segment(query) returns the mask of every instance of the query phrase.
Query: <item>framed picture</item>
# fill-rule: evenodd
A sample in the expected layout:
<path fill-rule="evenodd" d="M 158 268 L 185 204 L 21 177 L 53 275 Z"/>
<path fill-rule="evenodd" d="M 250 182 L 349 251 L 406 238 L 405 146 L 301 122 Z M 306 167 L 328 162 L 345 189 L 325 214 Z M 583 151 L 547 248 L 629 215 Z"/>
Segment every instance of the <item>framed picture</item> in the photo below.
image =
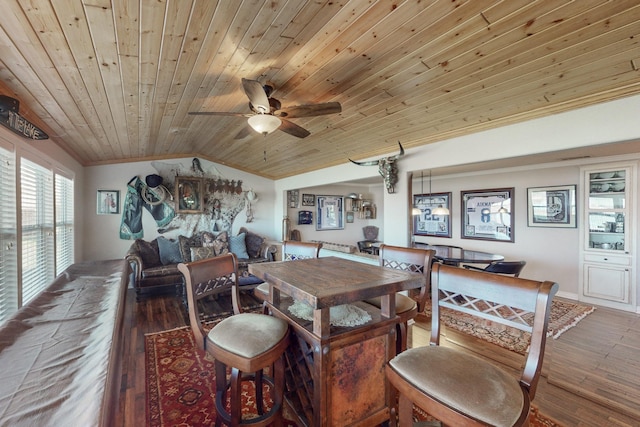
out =
<path fill-rule="evenodd" d="M 420 214 L 413 217 L 414 224 L 413 235 L 419 235 L 451 238 L 450 215 L 433 215 L 432 212 L 435 208 L 441 207 L 446 208 L 451 212 L 451 192 L 445 193 L 418 194 L 413 196 L 413 206 L 420 210 Z"/>
<path fill-rule="evenodd" d="M 346 214 L 346 222 L 349 223 L 353 223 L 354 221 L 354 212 L 352 211 L 347 211 Z"/>
<path fill-rule="evenodd" d="M 303 210 L 298 212 L 298 223 L 299 225 L 304 224 L 312 224 L 312 216 L 313 212 L 311 211 L 310 211 Z"/>
<path fill-rule="evenodd" d="M 461 191 L 461 198 L 462 238 L 471 239 L 514 242 L 514 188 L 501 188 L 500 189 Z"/>
<path fill-rule="evenodd" d="M 344 217 L 345 213 L 344 208 L 344 196 L 317 196 L 316 203 L 317 207 L 316 230 L 320 231 L 325 230 L 331 230 L 344 229 Z"/>
<path fill-rule="evenodd" d="M 287 193 L 288 207 L 291 208 L 298 208 L 299 198 L 299 190 L 288 190 Z"/>
<path fill-rule="evenodd" d="M 199 213 L 203 212 L 203 182 L 201 178 L 191 177 L 186 177 L 176 176 L 175 185 L 176 212 L 181 213 Z"/>
<path fill-rule="evenodd" d="M 538 187 L 527 188 L 528 200 L 528 227 L 553 227 L 576 228 L 576 185 L 566 185 L 564 186 Z"/>
<path fill-rule="evenodd" d="M 120 190 L 97 190 L 97 214 L 119 214 L 120 212 L 119 206 L 120 206 Z"/>
<path fill-rule="evenodd" d="M 303 192 L 302 197 L 302 206 L 315 206 L 315 195 L 311 194 L 304 194 Z"/>

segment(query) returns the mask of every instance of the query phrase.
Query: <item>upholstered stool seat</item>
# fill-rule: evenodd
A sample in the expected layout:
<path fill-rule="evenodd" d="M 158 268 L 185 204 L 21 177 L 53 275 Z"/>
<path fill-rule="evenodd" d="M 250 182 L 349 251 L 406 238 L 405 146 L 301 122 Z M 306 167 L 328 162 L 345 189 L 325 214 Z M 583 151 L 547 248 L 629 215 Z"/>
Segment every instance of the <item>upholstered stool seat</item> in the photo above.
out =
<path fill-rule="evenodd" d="M 417 308 L 417 304 L 415 300 L 405 295 L 401 294 L 396 294 L 395 300 L 396 310 L 396 314 L 400 315 L 416 308 Z M 368 299 L 364 301 L 378 308 L 382 307 L 381 306 L 381 297 L 376 297 Z"/>
<path fill-rule="evenodd" d="M 388 363 L 394 371 L 417 389 L 427 394 L 435 396 L 449 407 L 492 426 L 513 426 L 521 415 L 525 402 L 524 393 L 517 378 L 478 357 L 440 346 L 425 346 L 402 352 Z M 424 369 L 430 366 L 437 366 L 438 370 Z"/>
<path fill-rule="evenodd" d="M 208 333 L 208 341 L 214 346 L 213 351 L 222 350 L 246 359 L 252 359 L 262 355 L 274 348 L 287 336 L 288 326 L 286 322 L 275 317 L 252 313 L 244 313 L 229 317 L 221 322 Z"/>

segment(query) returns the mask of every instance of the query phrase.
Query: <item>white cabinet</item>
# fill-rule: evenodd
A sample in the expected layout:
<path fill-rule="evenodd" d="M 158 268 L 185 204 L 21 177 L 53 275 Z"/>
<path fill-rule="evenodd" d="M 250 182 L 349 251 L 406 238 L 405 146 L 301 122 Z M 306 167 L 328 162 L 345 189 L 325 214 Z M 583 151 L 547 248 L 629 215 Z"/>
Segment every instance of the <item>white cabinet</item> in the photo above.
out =
<path fill-rule="evenodd" d="M 636 290 L 634 273 L 635 263 L 633 238 L 635 231 L 635 213 L 632 208 L 632 196 L 635 190 L 634 186 L 637 167 L 635 163 L 614 163 L 616 164 L 596 165 L 582 168 L 583 184 L 583 218 L 581 222 L 581 260 L 582 266 L 579 297 L 582 301 L 635 312 L 636 298 Z"/>

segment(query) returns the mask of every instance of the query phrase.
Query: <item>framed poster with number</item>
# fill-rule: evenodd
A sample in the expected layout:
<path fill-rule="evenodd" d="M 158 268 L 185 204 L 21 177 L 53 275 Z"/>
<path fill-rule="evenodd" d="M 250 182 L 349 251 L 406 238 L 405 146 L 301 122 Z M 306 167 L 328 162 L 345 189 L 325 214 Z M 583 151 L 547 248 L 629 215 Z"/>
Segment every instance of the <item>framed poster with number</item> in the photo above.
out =
<path fill-rule="evenodd" d="M 462 238 L 470 239 L 514 242 L 514 188 L 502 188 L 498 189 L 461 191 L 462 213 Z"/>
<path fill-rule="evenodd" d="M 431 212 L 436 208 L 440 207 L 447 208 L 451 213 L 451 192 L 445 193 L 418 194 L 413 196 L 414 203 L 413 206 L 421 212 L 413 216 L 414 226 L 413 234 L 416 235 L 440 237 L 446 237 L 451 238 L 450 215 L 435 215 Z"/>

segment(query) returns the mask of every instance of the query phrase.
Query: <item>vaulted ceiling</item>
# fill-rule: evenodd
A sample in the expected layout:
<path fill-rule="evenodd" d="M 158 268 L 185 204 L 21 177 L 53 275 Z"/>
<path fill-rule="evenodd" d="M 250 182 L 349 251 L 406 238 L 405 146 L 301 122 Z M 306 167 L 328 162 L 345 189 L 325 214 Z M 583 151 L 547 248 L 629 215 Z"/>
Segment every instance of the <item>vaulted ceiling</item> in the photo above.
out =
<path fill-rule="evenodd" d="M 620 0 L 501 0 L 405 0 L 288 0 L 2 0 L 0 19 L 0 93 L 20 100 L 20 114 L 46 131 L 53 140 L 84 165 L 195 156 L 274 179 L 395 151 L 399 140 L 407 148 L 640 93 L 640 2 Z M 282 107 L 339 101 L 341 113 L 289 119 L 311 133 L 301 139 L 279 130 L 265 136 L 252 131 L 245 138 L 235 138 L 246 127 L 245 113 L 252 113 L 240 79 L 245 78 L 272 85 Z M 188 112 L 232 112 L 240 115 L 192 115 Z"/>

